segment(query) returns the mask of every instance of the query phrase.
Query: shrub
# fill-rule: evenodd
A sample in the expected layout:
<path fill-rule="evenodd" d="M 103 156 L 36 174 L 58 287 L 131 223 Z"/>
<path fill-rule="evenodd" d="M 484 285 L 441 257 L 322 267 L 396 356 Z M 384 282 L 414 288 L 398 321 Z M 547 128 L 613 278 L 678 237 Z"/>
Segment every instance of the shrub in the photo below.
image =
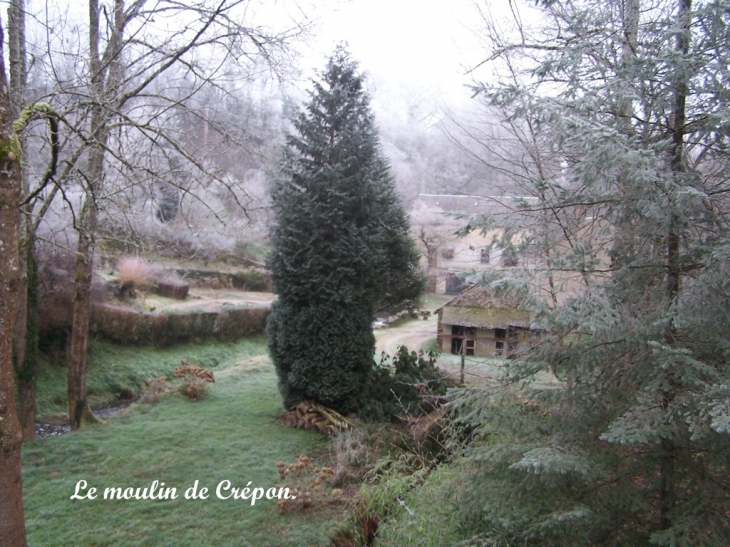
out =
<path fill-rule="evenodd" d="M 411 351 L 405 346 L 399 346 L 391 366 L 387 365 L 386 354 L 382 355 L 380 363 L 375 366 L 365 388 L 365 402 L 361 411 L 361 417 L 370 420 L 393 420 L 400 416 L 421 416 L 434 410 L 446 392 L 447 386 L 443 375 L 436 367 L 436 353 L 432 351 L 426 353 Z"/>
<path fill-rule="evenodd" d="M 189 375 L 184 378 L 182 385 L 180 387 L 180 392 L 193 401 L 197 401 L 207 392 L 207 385 L 206 381 L 196 376 Z"/>
<path fill-rule="evenodd" d="M 151 272 L 150 266 L 141 258 L 132 256 L 127 256 L 119 259 L 116 266 L 117 280 L 121 283 L 141 284 L 149 279 Z"/>
<path fill-rule="evenodd" d="M 246 270 L 237 274 L 231 274 L 231 284 L 235 287 L 254 292 L 265 292 L 271 290 L 271 281 L 265 273 L 258 270 Z"/>
<path fill-rule="evenodd" d="M 180 387 L 180 392 L 192 400 L 196 401 L 207 392 L 207 383 L 211 383 L 215 381 L 213 372 L 210 370 L 191 363 L 186 359 L 182 359 L 181 363 L 182 365 L 175 370 L 174 377 L 183 379 L 183 383 Z"/>
<path fill-rule="evenodd" d="M 132 297 L 135 297 L 135 288 L 148 281 L 151 275 L 151 270 L 149 265 L 139 257 L 129 256 L 119 259 L 116 266 L 117 280 L 120 286 L 120 295 L 127 294 Z"/>

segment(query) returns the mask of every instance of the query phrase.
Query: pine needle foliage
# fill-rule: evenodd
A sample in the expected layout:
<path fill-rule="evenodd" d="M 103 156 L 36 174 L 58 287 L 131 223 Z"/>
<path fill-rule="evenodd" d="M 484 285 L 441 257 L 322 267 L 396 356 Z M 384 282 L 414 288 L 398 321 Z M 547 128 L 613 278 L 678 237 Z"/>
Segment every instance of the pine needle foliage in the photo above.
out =
<path fill-rule="evenodd" d="M 508 63 L 517 75 L 511 85 L 483 85 L 478 90 L 510 126 L 532 134 L 521 188 L 536 198 L 521 209 L 532 242 L 542 281 L 537 285 L 547 294 L 562 285 L 564 299 L 535 299 L 539 312 L 535 325 L 546 332 L 541 344 L 521 360 L 509 364 L 508 388 L 462 392 L 456 401 L 464 419 L 478 426 L 481 437 L 465 452 L 475 474 L 462 500 L 464 532 L 470 545 L 578 546 L 591 545 L 730 546 L 730 323 L 730 232 L 727 222 L 730 185 L 728 68 L 730 61 L 730 3 L 725 0 L 645 2 L 641 0 L 538 1 L 543 11 L 539 36 L 509 47 L 503 42 L 492 58 Z M 552 372 L 561 385 L 557 389 L 515 388 L 533 379 L 536 371 Z"/>
<path fill-rule="evenodd" d="M 268 262 L 277 298 L 268 325 L 269 350 L 278 372 L 280 390 L 287 408 L 305 399 L 312 399 L 343 413 L 357 410 L 373 367 L 374 338 L 370 324 L 376 310 L 395 311 L 414 304 L 424 290 L 424 276 L 417 267 L 419 257 L 409 233 L 409 222 L 394 187 L 387 162 L 382 154 L 362 75 L 344 47 L 338 48 L 310 92 L 310 101 L 292 121 L 294 131 L 287 136 L 278 176 L 271 183 L 271 197 L 276 216 Z"/>

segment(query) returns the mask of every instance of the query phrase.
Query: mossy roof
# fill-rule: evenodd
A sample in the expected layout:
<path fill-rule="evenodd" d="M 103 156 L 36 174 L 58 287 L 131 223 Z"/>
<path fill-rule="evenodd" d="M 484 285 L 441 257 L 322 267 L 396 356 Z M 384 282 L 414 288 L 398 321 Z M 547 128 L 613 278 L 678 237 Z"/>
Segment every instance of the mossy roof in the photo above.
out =
<path fill-rule="evenodd" d="M 444 307 L 460 306 L 461 307 L 476 307 L 506 309 L 518 309 L 522 303 L 522 299 L 512 294 L 495 294 L 489 287 L 476 284 L 468 288 L 444 305 Z"/>
<path fill-rule="evenodd" d="M 518 309 L 493 308 L 462 306 L 446 306 L 442 308 L 442 324 L 447 325 L 459 325 L 467 327 L 472 327 L 488 329 L 501 328 L 506 328 L 512 326 L 529 328 L 532 320 L 533 314 L 530 310 Z"/>
<path fill-rule="evenodd" d="M 455 297 L 441 308 L 442 316 L 442 324 L 491 329 L 512 326 L 529 328 L 534 315 L 531 310 L 521 309 L 522 300 L 513 295 L 496 295 L 488 287 L 476 284 L 472 286 L 459 295 Z"/>

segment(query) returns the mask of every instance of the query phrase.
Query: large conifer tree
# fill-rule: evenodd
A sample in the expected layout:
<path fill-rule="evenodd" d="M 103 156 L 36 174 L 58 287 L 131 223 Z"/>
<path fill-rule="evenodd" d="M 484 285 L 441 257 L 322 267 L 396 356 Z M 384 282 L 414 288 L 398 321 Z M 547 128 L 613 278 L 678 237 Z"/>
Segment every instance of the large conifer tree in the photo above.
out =
<path fill-rule="evenodd" d="M 462 498 L 476 545 L 575 546 L 594 545 L 729 546 L 728 508 L 730 449 L 730 316 L 728 196 L 730 187 L 728 67 L 730 63 L 730 5 L 726 0 L 646 2 L 638 0 L 543 1 L 539 32 L 532 28 L 512 47 L 495 39 L 494 58 L 528 70 L 520 75 L 519 84 L 487 85 L 480 87 L 492 108 L 502 112 L 512 125 L 535 138 L 521 152 L 535 163 L 522 177 L 537 206 L 524 205 L 523 212 L 534 219 L 535 243 L 540 245 L 542 265 L 556 283 L 571 273 L 581 282 L 570 285 L 569 299 L 540 315 L 539 325 L 547 330 L 541 346 L 523 360 L 509 364 L 510 381 L 532 380 L 539 371 L 556 373 L 560 388 L 523 390 L 518 398 L 511 389 L 467 394 L 458 402 L 475 408 L 489 440 L 475 443 L 467 455 L 480 474 Z M 539 160 L 555 164 L 551 172 Z M 536 236 L 558 234 L 552 241 Z"/>
<path fill-rule="evenodd" d="M 408 232 L 409 222 L 395 192 L 394 185 L 380 147 L 362 76 L 346 51 L 338 48 L 310 93 L 310 101 L 293 121 L 294 132 L 287 136 L 279 176 L 272 182 L 271 195 L 277 218 L 272 233 L 272 250 L 268 259 L 278 300 L 274 305 L 268 326 L 269 349 L 279 377 L 279 385 L 286 408 L 304 399 L 312 399 L 341 411 L 356 410 L 359 396 L 372 368 L 374 344 L 371 324 L 374 311 L 385 309 L 393 310 L 417 299 L 423 290 L 423 276 L 417 266 L 419 258 Z"/>

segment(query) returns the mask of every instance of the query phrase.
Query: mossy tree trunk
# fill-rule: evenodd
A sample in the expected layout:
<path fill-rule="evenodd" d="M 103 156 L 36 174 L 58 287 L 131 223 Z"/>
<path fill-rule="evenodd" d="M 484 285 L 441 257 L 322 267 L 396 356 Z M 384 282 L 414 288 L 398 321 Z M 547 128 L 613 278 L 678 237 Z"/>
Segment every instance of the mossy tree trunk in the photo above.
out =
<path fill-rule="evenodd" d="M 24 441 L 29 441 L 35 439 L 36 407 L 36 370 L 38 355 L 38 285 L 37 264 L 35 254 L 35 240 L 33 232 L 29 230 L 25 232 L 25 241 L 21 248 L 21 267 L 25 265 L 25 283 L 21 283 L 19 294 L 19 304 L 16 328 L 15 347 L 15 367 L 17 380 L 18 400 L 18 413 Z"/>
<path fill-rule="evenodd" d="M 4 547 L 26 547 L 26 541 L 22 499 L 21 458 L 22 435 L 15 408 L 12 350 L 12 341 L 17 310 L 20 269 L 19 264 L 19 206 L 21 183 L 20 154 L 15 141 L 12 126 L 12 109 L 10 103 L 2 50 L 3 37 L 0 27 L 0 539 Z"/>
<path fill-rule="evenodd" d="M 14 337 L 14 362 L 17 381 L 18 397 L 18 414 L 23 434 L 23 441 L 35 439 L 35 410 L 36 394 L 35 373 L 38 350 L 38 340 L 37 327 L 38 320 L 37 293 L 38 287 L 35 251 L 35 234 L 33 228 L 33 205 L 27 204 L 20 220 L 20 285 L 18 295 L 19 300 Z M 25 30 L 25 0 L 11 0 L 8 11 L 9 87 L 14 119 L 18 119 L 22 109 L 26 107 L 27 71 L 27 60 Z M 29 195 L 29 186 L 21 156 L 22 197 Z M 22 151 L 26 148 L 23 136 L 19 136 Z"/>
<path fill-rule="evenodd" d="M 70 426 L 74 429 L 80 428 L 84 420 L 92 417 L 86 396 L 86 379 L 87 357 L 90 317 L 90 292 L 94 251 L 94 236 L 96 228 L 97 214 L 97 205 L 94 198 L 87 196 L 81 215 L 78 233 L 78 240 L 76 264 L 74 283 L 74 292 L 70 348 L 68 364 L 68 398 Z"/>

